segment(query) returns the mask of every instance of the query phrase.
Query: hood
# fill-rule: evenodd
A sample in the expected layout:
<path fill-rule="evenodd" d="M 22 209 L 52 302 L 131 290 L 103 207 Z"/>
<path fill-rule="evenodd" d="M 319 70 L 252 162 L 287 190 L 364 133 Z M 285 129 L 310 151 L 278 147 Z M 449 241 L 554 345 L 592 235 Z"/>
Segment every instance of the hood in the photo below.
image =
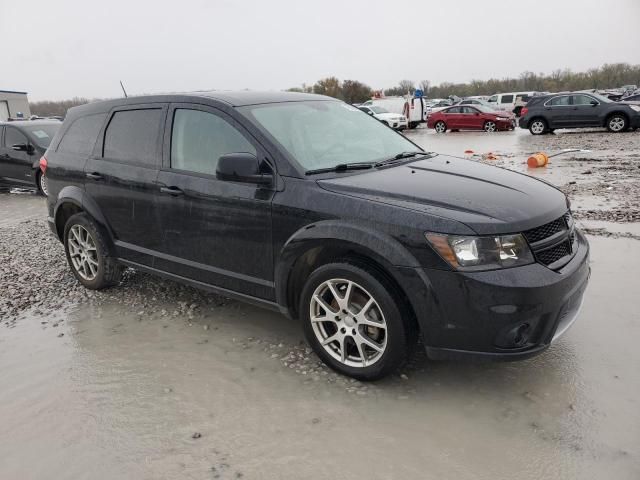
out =
<path fill-rule="evenodd" d="M 401 114 L 389 112 L 388 113 L 384 113 L 376 114 L 374 116 L 380 119 L 387 119 L 387 120 L 404 118 L 405 117 Z"/>
<path fill-rule="evenodd" d="M 317 181 L 321 187 L 334 192 L 358 197 L 449 219 L 463 223 L 479 234 L 508 233 L 519 232 L 545 224 L 563 215 L 569 207 L 565 195 L 553 186 L 525 175 L 475 161 L 440 155 L 398 166 L 367 171 L 358 174 Z"/>

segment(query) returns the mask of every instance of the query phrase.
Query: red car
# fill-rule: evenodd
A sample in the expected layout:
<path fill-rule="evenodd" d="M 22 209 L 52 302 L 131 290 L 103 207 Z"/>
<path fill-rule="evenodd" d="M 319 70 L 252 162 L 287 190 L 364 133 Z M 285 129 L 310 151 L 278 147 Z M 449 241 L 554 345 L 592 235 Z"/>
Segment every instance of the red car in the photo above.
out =
<path fill-rule="evenodd" d="M 449 130 L 483 130 L 488 132 L 492 132 L 500 130 L 513 130 L 516 124 L 514 113 L 493 110 L 482 105 L 466 106 L 456 105 L 428 115 L 427 122 L 428 128 L 434 128 L 437 133 L 443 133 Z"/>

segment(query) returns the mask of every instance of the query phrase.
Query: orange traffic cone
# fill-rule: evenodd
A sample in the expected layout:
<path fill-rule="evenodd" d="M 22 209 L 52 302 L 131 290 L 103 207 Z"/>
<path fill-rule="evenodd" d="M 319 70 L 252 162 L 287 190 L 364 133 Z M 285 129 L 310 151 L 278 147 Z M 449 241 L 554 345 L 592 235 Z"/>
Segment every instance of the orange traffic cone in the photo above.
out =
<path fill-rule="evenodd" d="M 549 158 L 545 153 L 539 152 L 529 157 L 527 161 L 528 167 L 533 168 L 543 167 L 548 164 Z"/>

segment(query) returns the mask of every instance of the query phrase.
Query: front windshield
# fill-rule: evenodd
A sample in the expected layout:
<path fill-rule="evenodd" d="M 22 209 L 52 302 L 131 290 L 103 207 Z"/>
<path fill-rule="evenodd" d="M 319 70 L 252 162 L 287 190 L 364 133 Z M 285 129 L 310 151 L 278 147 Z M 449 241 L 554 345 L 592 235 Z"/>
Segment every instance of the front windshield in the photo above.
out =
<path fill-rule="evenodd" d="M 62 124 L 58 124 L 37 125 L 22 127 L 28 132 L 29 136 L 36 145 L 42 148 L 48 148 L 51 142 L 57 131 Z"/>
<path fill-rule="evenodd" d="M 385 109 L 381 107 L 377 107 L 373 106 L 375 107 L 370 107 L 370 108 L 374 113 L 379 114 L 385 113 L 389 113 L 388 110 Z"/>
<path fill-rule="evenodd" d="M 589 95 L 595 98 L 601 102 L 602 103 L 614 103 L 610 99 L 606 97 L 596 93 L 590 93 Z"/>
<path fill-rule="evenodd" d="M 345 103 L 336 101 L 308 101 L 266 104 L 245 107 L 241 109 L 270 135 L 306 170 L 311 170 L 334 167 L 339 164 L 362 162 L 375 162 L 391 158 L 400 153 L 408 151 L 420 151 L 418 147 L 374 118 Z"/>

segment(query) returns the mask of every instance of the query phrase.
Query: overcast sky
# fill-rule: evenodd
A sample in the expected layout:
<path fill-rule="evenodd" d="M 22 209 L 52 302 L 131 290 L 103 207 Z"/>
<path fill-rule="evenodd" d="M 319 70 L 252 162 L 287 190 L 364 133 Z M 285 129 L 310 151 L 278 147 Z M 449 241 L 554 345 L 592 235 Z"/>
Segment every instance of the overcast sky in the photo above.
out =
<path fill-rule="evenodd" d="M 328 75 L 363 81 L 375 89 L 392 86 L 402 79 L 458 82 L 516 75 L 526 70 L 547 73 L 559 68 L 581 70 L 613 62 L 640 63 L 640 0 L 552 0 L 521 1 L 507 0 L 384 1 L 372 0 L 179 0 L 173 1 L 111 0 L 96 2 L 89 0 L 0 0 L 0 89 L 29 91 L 30 100 L 120 96 L 120 78 L 130 94 L 217 89 L 279 90 L 317 80 Z"/>

